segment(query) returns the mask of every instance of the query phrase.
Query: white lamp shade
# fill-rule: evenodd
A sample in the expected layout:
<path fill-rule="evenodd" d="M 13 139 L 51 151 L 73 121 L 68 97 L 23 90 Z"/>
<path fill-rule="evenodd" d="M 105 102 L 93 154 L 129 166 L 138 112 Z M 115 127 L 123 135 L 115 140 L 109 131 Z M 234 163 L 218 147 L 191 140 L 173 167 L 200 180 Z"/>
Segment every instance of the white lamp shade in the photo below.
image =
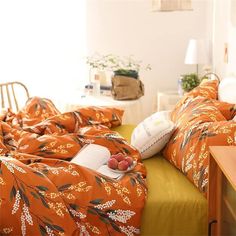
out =
<path fill-rule="evenodd" d="M 197 57 L 197 40 L 195 39 L 191 39 L 189 42 L 186 53 L 185 58 L 185 64 L 198 64 Z"/>
<path fill-rule="evenodd" d="M 210 59 L 209 60 L 208 51 L 205 42 L 202 40 L 190 39 L 187 49 L 185 59 L 185 64 L 208 64 Z"/>

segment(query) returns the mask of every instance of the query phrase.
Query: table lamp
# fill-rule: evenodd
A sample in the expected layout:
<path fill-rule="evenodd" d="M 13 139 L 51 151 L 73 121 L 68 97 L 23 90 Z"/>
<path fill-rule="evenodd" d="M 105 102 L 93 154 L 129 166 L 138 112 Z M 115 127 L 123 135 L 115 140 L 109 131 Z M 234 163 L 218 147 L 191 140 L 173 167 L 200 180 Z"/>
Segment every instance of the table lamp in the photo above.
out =
<path fill-rule="evenodd" d="M 209 56 L 208 54 L 206 45 L 204 41 L 203 40 L 191 39 L 190 38 L 188 45 L 185 57 L 185 64 L 194 65 L 196 65 L 196 71 L 198 76 L 198 65 L 201 64 L 209 64 Z"/>

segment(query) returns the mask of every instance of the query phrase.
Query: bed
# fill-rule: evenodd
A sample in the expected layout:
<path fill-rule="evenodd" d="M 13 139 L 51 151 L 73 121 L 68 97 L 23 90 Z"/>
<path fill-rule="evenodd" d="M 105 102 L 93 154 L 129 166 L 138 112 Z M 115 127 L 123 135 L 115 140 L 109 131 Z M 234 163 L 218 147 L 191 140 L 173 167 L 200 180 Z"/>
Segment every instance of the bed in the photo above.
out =
<path fill-rule="evenodd" d="M 142 217 L 141 231 L 142 235 L 207 235 L 207 202 L 208 176 L 209 146 L 225 146 L 236 145 L 236 107 L 234 102 L 225 101 L 218 98 L 218 91 L 223 92 L 219 84 L 219 80 L 205 80 L 197 87 L 188 93 L 179 101 L 171 112 L 171 119 L 175 124 L 175 129 L 167 144 L 160 154 L 156 154 L 152 157 L 143 161 L 147 169 L 147 182 L 149 191 L 147 200 Z M 133 128 L 132 126 L 126 127 L 120 126 L 116 130 L 129 138 Z M 235 87 L 230 86 L 232 95 L 235 93 Z M 229 91 L 225 92 L 228 96 Z"/>
<path fill-rule="evenodd" d="M 146 171 L 140 159 L 140 154 L 136 149 L 129 145 L 127 141 L 116 132 L 109 128 L 121 125 L 122 110 L 114 108 L 92 107 L 79 108 L 75 111 L 64 113 L 60 113 L 51 101 L 45 98 L 33 97 L 28 99 L 24 107 L 19 112 L 15 113 L 8 109 L 3 110 L 0 117 L 0 227 L 0 235 L 58 235 L 62 236 L 79 235 L 140 235 L 140 227 L 141 217 L 147 193 L 146 180 Z M 71 162 L 83 148 L 90 144 L 96 144 L 108 148 L 111 155 L 121 153 L 132 157 L 136 164 L 133 171 L 118 179 L 111 178 L 96 171 Z M 93 158 L 97 153 L 90 153 Z"/>
<path fill-rule="evenodd" d="M 130 125 L 121 125 L 122 110 L 112 108 L 82 108 L 74 112 L 61 114 L 49 100 L 38 98 L 31 98 L 22 110 L 16 114 L 8 111 L 1 115 L 1 126 L 0 145 L 1 155 L 0 184 L 0 230 L 1 234 L 24 235 L 81 235 L 136 235 L 140 234 L 148 236 L 163 235 L 207 235 L 207 202 L 206 198 L 207 184 L 207 171 L 208 145 L 235 145 L 233 139 L 236 132 L 236 126 L 235 121 L 229 121 L 236 113 L 234 104 L 221 103 L 216 100 L 217 82 L 210 82 L 192 91 L 181 100 L 172 113 L 172 118 L 176 123 L 177 127 L 163 153 L 155 154 L 152 158 L 141 161 L 139 152 L 126 141 L 123 137 L 129 140 L 134 126 Z M 122 152 L 133 157 L 138 163 L 134 170 L 119 181 L 109 179 L 93 171 L 74 165 L 69 162 L 84 145 L 89 142 L 94 142 L 109 148 L 111 153 Z M 24 184 L 18 181 L 23 174 L 29 172 Z M 53 198 L 57 198 L 58 202 L 54 205 Z M 189 124 L 196 124 L 192 128 Z M 177 161 L 172 157 L 179 157 Z M 188 153 L 195 154 L 189 157 Z M 12 173 L 18 173 L 15 177 Z M 199 142 L 200 146 L 194 145 Z M 179 152 L 174 151 L 177 147 Z M 21 204 L 19 210 L 19 200 Z"/>
<path fill-rule="evenodd" d="M 191 182 L 179 171 L 172 165 L 160 154 L 157 154 L 153 157 L 144 161 L 144 164 L 147 169 L 148 198 L 142 216 L 141 235 L 147 236 L 162 235 L 160 236 L 171 235 L 182 235 L 194 236 L 207 235 L 207 200 Z M 130 135 L 135 126 L 129 125 L 123 125 L 114 129 L 129 140 L 130 140 Z"/>

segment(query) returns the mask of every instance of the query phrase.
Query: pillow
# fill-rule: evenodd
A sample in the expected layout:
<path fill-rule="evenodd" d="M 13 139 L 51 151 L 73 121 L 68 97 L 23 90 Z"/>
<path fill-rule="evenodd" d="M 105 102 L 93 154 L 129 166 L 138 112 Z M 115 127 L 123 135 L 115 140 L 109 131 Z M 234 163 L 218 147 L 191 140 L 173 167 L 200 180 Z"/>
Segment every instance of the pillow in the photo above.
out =
<path fill-rule="evenodd" d="M 171 116 L 176 126 L 175 132 L 174 132 L 164 150 L 163 154 L 167 160 L 180 170 L 200 191 L 206 194 L 207 193 L 208 179 L 208 163 L 210 154 L 209 151 L 209 146 L 215 145 L 219 146 L 236 145 L 235 141 L 236 129 L 236 122 L 231 120 L 235 114 L 235 110 L 234 105 L 228 103 L 215 100 L 214 96 L 209 96 L 209 91 L 211 91 L 211 95 L 216 95 L 218 88 L 214 86 L 212 86 L 208 83 L 206 87 L 202 87 L 199 91 L 195 90 L 195 94 L 193 97 L 191 92 L 186 95 L 185 101 L 172 111 Z"/>
<path fill-rule="evenodd" d="M 228 102 L 229 103 L 236 104 L 236 78 L 232 77 L 230 77 L 223 79 L 220 83 L 218 89 L 218 96 L 220 101 Z"/>
<path fill-rule="evenodd" d="M 131 136 L 131 144 L 139 150 L 141 154 L 142 159 L 144 159 L 148 158 L 161 151 L 169 140 L 174 130 L 175 126 L 174 124 L 169 118 L 170 111 L 160 111 L 162 112 L 157 112 L 147 118 L 136 127 L 133 132 Z"/>
<path fill-rule="evenodd" d="M 219 84 L 218 80 L 204 80 L 200 83 L 201 84 L 189 92 L 185 94 L 181 100 L 177 103 L 171 114 L 171 120 L 175 122 L 178 120 L 178 114 L 181 114 L 186 107 L 187 107 L 189 102 L 193 100 L 192 99 L 200 97 L 202 97 L 206 99 L 217 99 L 218 95 L 218 84 Z"/>

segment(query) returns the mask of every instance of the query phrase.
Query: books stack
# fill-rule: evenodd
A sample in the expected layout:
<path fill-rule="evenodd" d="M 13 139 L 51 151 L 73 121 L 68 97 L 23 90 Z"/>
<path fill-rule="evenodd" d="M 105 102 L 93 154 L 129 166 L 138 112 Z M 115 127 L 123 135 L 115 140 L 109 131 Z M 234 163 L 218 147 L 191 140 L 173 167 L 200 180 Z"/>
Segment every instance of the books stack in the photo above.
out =
<path fill-rule="evenodd" d="M 100 85 L 100 93 L 103 95 L 107 96 L 111 96 L 111 90 L 112 86 L 110 85 Z M 93 84 L 88 84 L 86 85 L 85 86 L 85 92 L 88 94 L 92 94 L 93 92 Z"/>

